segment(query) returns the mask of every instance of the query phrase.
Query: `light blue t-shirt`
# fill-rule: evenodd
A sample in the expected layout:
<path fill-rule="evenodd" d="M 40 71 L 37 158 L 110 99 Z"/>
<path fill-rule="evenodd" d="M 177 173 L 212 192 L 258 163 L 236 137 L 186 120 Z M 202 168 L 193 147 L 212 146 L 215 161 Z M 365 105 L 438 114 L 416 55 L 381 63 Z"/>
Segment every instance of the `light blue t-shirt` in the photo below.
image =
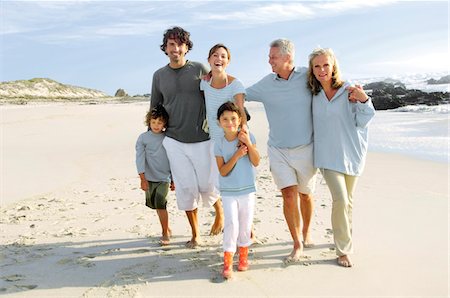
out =
<path fill-rule="evenodd" d="M 237 196 L 251 193 L 256 191 L 255 183 L 256 175 L 255 167 L 252 165 L 248 155 L 247 155 L 240 158 L 233 169 L 229 173 L 227 176 L 219 175 L 219 179 L 220 191 L 222 196 Z M 239 142 L 238 138 L 230 142 L 226 140 L 224 136 L 215 140 L 215 156 L 223 157 L 225 163 L 229 161 L 238 148 L 237 146 Z M 250 139 L 253 145 L 256 143 L 254 135 L 250 133 Z"/>
<path fill-rule="evenodd" d="M 331 170 L 354 176 L 360 176 L 364 168 L 368 145 L 368 124 L 375 115 L 375 111 L 371 99 L 364 103 L 353 103 L 348 100 L 348 91 L 344 88 L 349 85 L 347 84 L 340 88 L 330 101 L 326 97 L 325 93 L 322 89 L 319 94 L 313 97 L 314 148 L 314 166 L 318 168 L 322 168 Z"/>
<path fill-rule="evenodd" d="M 219 107 L 224 103 L 228 101 L 234 102 L 234 96 L 238 94 L 245 94 L 245 89 L 242 83 L 238 79 L 234 79 L 230 84 L 225 87 L 221 89 L 217 89 L 211 86 L 210 83 L 202 79 L 200 85 L 200 90 L 204 90 L 205 99 L 206 111 L 209 129 L 210 139 L 215 140 L 223 136 L 223 129 L 218 125 L 217 116 L 217 112 Z"/>
<path fill-rule="evenodd" d="M 304 145 L 310 144 L 313 140 L 312 107 L 311 108 L 312 95 L 307 86 L 307 68 L 296 68 L 291 74 L 287 81 L 273 73 L 266 76 L 257 83 L 246 89 L 246 101 L 255 101 L 263 103 L 270 128 L 268 144 L 278 148 L 292 148 Z"/>
<path fill-rule="evenodd" d="M 147 181 L 158 182 L 170 182 L 171 173 L 169 163 L 166 152 L 162 144 L 165 136 L 165 133 L 155 134 L 150 130 L 143 133 L 138 137 L 136 144 L 136 165 L 138 173 L 144 173 Z"/>

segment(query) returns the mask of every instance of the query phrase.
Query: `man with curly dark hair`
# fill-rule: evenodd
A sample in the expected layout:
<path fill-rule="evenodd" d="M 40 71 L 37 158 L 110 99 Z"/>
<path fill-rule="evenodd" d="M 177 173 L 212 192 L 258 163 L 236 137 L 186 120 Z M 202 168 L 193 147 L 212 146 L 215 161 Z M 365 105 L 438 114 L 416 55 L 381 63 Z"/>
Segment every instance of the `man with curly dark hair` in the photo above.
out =
<path fill-rule="evenodd" d="M 169 63 L 155 72 L 153 76 L 151 98 L 151 108 L 161 103 L 168 112 L 170 121 L 166 131 L 166 137 L 163 142 L 170 162 L 171 171 L 176 188 L 177 205 L 179 209 L 185 211 L 192 231 L 192 239 L 185 245 L 190 248 L 198 247 L 200 238 L 197 214 L 198 206 L 201 199 L 204 206 L 215 206 L 215 220 L 211 230 L 212 235 L 219 234 L 223 228 L 223 216 L 222 205 L 211 171 L 215 161 L 210 152 L 211 143 L 208 132 L 205 128 L 205 118 L 206 112 L 204 99 L 199 87 L 201 78 L 209 72 L 201 63 L 186 60 L 185 56 L 192 48 L 193 44 L 190 38 L 190 33 L 179 27 L 172 27 L 165 32 L 161 49 L 169 58 Z"/>

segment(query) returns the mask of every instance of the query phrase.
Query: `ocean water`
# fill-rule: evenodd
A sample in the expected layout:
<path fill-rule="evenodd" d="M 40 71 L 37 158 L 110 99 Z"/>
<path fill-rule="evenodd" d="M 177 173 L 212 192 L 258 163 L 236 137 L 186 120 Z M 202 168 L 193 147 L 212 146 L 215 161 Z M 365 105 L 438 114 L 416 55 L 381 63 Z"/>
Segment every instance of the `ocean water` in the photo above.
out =
<path fill-rule="evenodd" d="M 449 116 L 450 105 L 431 106 L 420 105 L 403 107 L 398 109 L 387 111 L 377 111 L 376 114 L 369 127 L 369 151 L 378 152 L 386 152 L 403 154 L 416 158 L 435 161 L 448 164 L 450 159 L 449 146 L 450 139 L 449 134 L 450 125 Z M 263 156 L 267 154 L 267 148 L 268 126 L 265 113 L 263 106 L 255 103 L 247 103 L 252 119 L 249 123 L 250 129 L 255 135 L 260 152 Z"/>
<path fill-rule="evenodd" d="M 369 133 L 369 151 L 388 152 L 398 153 L 422 159 L 431 160 L 444 163 L 449 163 L 450 158 L 449 145 L 450 144 L 449 131 L 450 127 L 449 123 L 449 112 L 450 104 L 445 105 L 429 106 L 421 105 L 404 107 L 388 111 L 377 111 L 376 115 L 370 124 Z"/>

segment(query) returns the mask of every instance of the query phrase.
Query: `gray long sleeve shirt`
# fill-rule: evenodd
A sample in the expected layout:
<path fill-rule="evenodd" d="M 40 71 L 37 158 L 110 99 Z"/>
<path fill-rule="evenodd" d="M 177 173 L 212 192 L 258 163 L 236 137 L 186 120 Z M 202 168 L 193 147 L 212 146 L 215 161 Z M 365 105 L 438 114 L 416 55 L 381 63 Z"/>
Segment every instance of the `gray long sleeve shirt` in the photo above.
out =
<path fill-rule="evenodd" d="M 162 143 L 165 137 L 163 133 L 156 134 L 151 131 L 146 132 L 141 134 L 136 143 L 136 166 L 138 173 L 144 173 L 147 181 L 158 182 L 170 182 L 170 176 L 171 178 L 169 161 Z"/>
<path fill-rule="evenodd" d="M 178 69 L 173 69 L 167 65 L 161 68 L 154 73 L 152 85 L 151 100 L 151 108 L 161 103 L 165 108 L 169 115 L 169 124 L 166 131 L 166 136 L 184 143 L 192 143 L 205 141 L 209 139 L 209 134 L 202 129 L 203 123 L 206 117 L 206 111 L 204 98 L 199 87 L 201 78 L 207 73 L 207 69 L 200 63 L 196 62 L 187 61 L 185 65 Z"/>

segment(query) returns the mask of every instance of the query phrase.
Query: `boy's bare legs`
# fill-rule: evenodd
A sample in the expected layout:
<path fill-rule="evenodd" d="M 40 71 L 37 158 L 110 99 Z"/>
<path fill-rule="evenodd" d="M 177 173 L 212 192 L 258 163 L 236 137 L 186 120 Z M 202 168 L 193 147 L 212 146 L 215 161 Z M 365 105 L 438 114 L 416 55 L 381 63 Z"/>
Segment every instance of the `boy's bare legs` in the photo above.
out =
<path fill-rule="evenodd" d="M 197 213 L 198 208 L 195 209 L 190 211 L 186 211 L 186 214 L 188 218 L 189 223 L 191 227 L 192 232 L 192 236 L 191 240 L 186 243 L 186 247 L 191 248 L 196 248 L 199 244 L 199 229 Z"/>
<path fill-rule="evenodd" d="M 299 193 L 300 195 L 300 206 L 301 214 L 303 222 L 302 234 L 303 236 L 303 243 L 306 248 L 314 246 L 314 244 L 311 237 L 310 226 L 312 219 L 314 204 L 313 198 L 311 194 L 305 194 Z"/>
<path fill-rule="evenodd" d="M 169 224 L 168 213 L 166 209 L 156 209 L 161 225 L 162 229 L 162 236 L 160 242 L 161 245 L 168 245 L 170 242 L 171 231 L 169 227 Z"/>
<path fill-rule="evenodd" d="M 293 240 L 293 249 L 289 256 L 284 260 L 287 262 L 294 262 L 299 260 L 302 253 L 302 244 L 300 240 L 300 213 L 297 186 L 295 185 L 284 188 L 281 190 L 283 198 L 283 210 L 284 214 L 291 236 Z"/>
<path fill-rule="evenodd" d="M 218 198 L 216 202 L 213 206 L 215 210 L 215 220 L 211 228 L 210 235 L 216 235 L 220 234 L 223 230 L 224 224 L 224 220 L 223 209 L 222 205 L 221 198 Z"/>

